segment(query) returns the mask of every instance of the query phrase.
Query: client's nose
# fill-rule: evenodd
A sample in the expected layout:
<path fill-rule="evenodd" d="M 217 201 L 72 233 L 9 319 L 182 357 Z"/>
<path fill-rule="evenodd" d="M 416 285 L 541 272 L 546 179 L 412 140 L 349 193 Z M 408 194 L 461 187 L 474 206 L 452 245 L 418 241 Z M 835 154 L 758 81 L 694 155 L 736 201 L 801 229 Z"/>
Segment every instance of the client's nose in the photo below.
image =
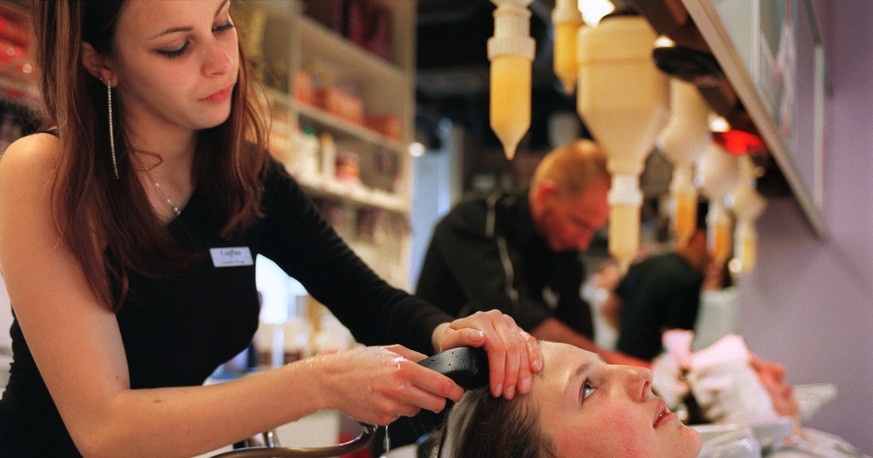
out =
<path fill-rule="evenodd" d="M 617 369 L 621 371 L 622 383 L 629 397 L 635 400 L 644 401 L 653 396 L 651 387 L 652 381 L 652 372 L 646 368 L 631 366 L 619 366 Z"/>

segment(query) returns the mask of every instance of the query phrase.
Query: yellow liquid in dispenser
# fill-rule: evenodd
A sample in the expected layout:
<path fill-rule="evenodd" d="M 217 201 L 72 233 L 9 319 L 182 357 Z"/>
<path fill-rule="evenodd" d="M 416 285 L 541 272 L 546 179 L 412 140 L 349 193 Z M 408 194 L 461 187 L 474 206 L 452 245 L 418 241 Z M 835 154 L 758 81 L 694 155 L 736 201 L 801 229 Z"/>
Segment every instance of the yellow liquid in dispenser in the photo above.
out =
<path fill-rule="evenodd" d="M 566 22 L 558 24 L 555 28 L 555 38 L 553 64 L 554 73 L 563 84 L 565 92 L 569 94 L 573 93 L 578 68 L 576 47 L 577 43 L 577 37 L 580 27 L 580 23 Z"/>
<path fill-rule="evenodd" d="M 744 273 L 750 271 L 756 263 L 757 241 L 755 237 L 747 236 L 742 238 L 740 258 L 741 262 L 741 271 Z"/>
<path fill-rule="evenodd" d="M 710 234 L 710 253 L 714 262 L 720 265 L 725 262 L 729 258 L 731 251 L 731 239 L 732 235 L 730 222 L 717 222 L 714 228 L 711 228 L 712 234 Z"/>
<path fill-rule="evenodd" d="M 697 197 L 695 193 L 680 191 L 675 194 L 674 235 L 678 245 L 683 245 L 689 240 L 694 233 L 696 228 L 697 208 Z"/>
<path fill-rule="evenodd" d="M 619 263 L 623 272 L 626 271 L 630 264 L 636 256 L 639 248 L 640 228 L 640 208 L 633 205 L 613 205 L 610 210 L 608 234 L 609 252 Z"/>
<path fill-rule="evenodd" d="M 493 130 L 502 143 L 507 159 L 513 159 L 518 144 L 530 127 L 531 93 L 531 61 L 524 57 L 512 55 L 502 55 L 493 59 L 491 64 L 490 103 L 490 123 Z"/>

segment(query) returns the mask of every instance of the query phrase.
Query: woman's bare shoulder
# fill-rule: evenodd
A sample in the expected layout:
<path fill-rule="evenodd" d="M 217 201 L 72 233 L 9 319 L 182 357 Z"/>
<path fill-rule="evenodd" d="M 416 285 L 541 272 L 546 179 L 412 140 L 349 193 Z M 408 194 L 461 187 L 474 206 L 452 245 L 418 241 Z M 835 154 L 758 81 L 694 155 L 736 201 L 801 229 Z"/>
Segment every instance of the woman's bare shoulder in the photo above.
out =
<path fill-rule="evenodd" d="M 58 157 L 61 151 L 61 142 L 56 136 L 46 133 L 37 133 L 20 138 L 11 144 L 0 157 L 0 198 L 19 199 L 24 199 L 30 202 L 38 196 L 45 196 L 53 180 Z"/>
<path fill-rule="evenodd" d="M 17 182 L 24 179 L 33 179 L 46 176 L 54 167 L 61 150 L 61 141 L 55 136 L 48 133 L 37 133 L 20 138 L 13 142 L 0 157 L 0 180 L 7 178 L 13 179 Z"/>

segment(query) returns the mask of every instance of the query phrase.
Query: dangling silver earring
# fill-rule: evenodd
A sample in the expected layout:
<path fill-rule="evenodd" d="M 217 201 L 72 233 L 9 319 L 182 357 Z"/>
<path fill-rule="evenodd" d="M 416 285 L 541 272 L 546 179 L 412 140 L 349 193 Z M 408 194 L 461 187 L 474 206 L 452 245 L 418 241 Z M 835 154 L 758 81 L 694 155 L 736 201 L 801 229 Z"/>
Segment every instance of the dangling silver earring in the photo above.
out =
<path fill-rule="evenodd" d="M 114 174 L 116 180 L 119 180 L 119 174 L 117 162 L 115 145 L 112 100 L 112 87 L 110 79 L 107 78 L 106 80 L 108 111 L 108 122 L 110 142 L 111 155 Z"/>

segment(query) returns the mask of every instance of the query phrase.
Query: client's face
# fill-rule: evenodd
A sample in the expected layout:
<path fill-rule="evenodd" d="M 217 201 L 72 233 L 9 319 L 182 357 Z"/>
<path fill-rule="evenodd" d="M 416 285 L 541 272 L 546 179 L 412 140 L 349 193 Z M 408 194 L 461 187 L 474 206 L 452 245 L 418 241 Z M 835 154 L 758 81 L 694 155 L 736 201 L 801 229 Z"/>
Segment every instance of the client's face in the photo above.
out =
<path fill-rule="evenodd" d="M 699 434 L 682 423 L 651 390 L 651 372 L 641 368 L 605 364 L 596 354 L 565 344 L 545 342 L 541 346 L 545 362 L 544 370 L 534 382 L 529 401 L 536 407 L 542 431 L 550 440 L 558 457 L 588 456 L 609 457 L 696 457 L 703 444 Z"/>

